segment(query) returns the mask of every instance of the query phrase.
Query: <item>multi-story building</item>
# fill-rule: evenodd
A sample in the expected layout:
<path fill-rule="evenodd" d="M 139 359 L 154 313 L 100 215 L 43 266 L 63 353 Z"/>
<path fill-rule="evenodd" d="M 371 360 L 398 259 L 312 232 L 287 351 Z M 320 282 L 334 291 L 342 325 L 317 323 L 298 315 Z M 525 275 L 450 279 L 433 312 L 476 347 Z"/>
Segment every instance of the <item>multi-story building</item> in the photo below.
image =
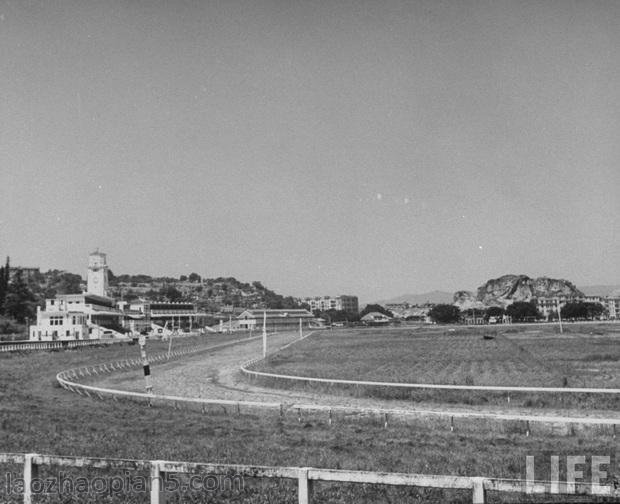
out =
<path fill-rule="evenodd" d="M 357 296 L 347 295 L 342 295 L 335 297 L 328 296 L 318 297 L 307 297 L 302 299 L 301 301 L 309 305 L 312 312 L 316 310 L 323 311 L 333 310 L 344 311 L 356 314 L 359 312 L 359 304 Z"/>
<path fill-rule="evenodd" d="M 540 313 L 547 319 L 551 317 L 557 317 L 558 309 L 563 307 L 568 303 L 578 302 L 597 303 L 603 306 L 607 311 L 607 316 L 612 319 L 616 319 L 620 313 L 618 309 L 617 298 L 601 296 L 582 296 L 574 297 L 561 296 L 557 297 L 542 297 L 536 298 L 536 304 Z"/>
<path fill-rule="evenodd" d="M 87 292 L 79 294 L 72 294 L 58 295 L 54 298 L 46 299 L 44 308 L 37 307 L 37 322 L 29 328 L 30 339 L 38 341 L 77 339 L 96 339 L 118 337 L 124 337 L 124 334 L 118 331 L 121 327 L 123 316 L 122 312 L 116 307 L 114 299 L 107 296 L 107 273 L 106 256 L 97 251 L 89 255 L 89 262 Z"/>
<path fill-rule="evenodd" d="M 611 296 L 606 298 L 606 305 L 608 313 L 609 318 L 615 320 L 620 319 L 620 297 L 613 297 Z"/>

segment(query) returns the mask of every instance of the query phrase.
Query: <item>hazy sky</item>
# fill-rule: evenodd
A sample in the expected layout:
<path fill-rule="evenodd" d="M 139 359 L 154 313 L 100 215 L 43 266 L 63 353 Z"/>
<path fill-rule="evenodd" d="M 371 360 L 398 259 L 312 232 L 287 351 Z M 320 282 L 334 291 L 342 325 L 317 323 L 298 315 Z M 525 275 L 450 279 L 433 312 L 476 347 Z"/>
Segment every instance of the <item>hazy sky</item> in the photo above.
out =
<path fill-rule="evenodd" d="M 177 276 L 194 271 L 209 277 L 232 275 L 243 281 L 259 280 L 280 293 L 293 295 L 356 294 L 368 301 L 404 293 L 475 288 L 488 279 L 507 273 L 564 277 L 580 285 L 620 282 L 620 2 L 571 1 L 292 1 L 176 1 L 0 0 L 0 255 L 10 255 L 13 263 L 85 273 L 88 252 L 100 247 L 114 272 Z"/>

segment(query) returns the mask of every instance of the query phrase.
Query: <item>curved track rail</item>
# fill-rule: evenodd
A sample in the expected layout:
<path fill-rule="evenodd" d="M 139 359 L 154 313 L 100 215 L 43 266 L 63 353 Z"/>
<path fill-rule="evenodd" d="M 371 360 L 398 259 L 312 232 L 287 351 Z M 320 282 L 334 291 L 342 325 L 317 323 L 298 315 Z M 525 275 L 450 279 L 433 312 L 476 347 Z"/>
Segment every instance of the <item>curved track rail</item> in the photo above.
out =
<path fill-rule="evenodd" d="M 524 432 L 529 435 L 530 423 L 562 427 L 568 432 L 573 425 L 590 426 L 604 426 L 616 433 L 616 425 L 620 424 L 620 416 L 606 414 L 597 416 L 548 414 L 519 411 L 498 411 L 479 409 L 393 407 L 394 403 L 386 401 L 377 407 L 377 401 L 358 400 L 355 404 L 343 404 L 343 399 L 339 403 L 337 396 L 306 402 L 308 398 L 291 390 L 281 394 L 287 401 L 278 400 L 272 401 L 265 400 L 264 388 L 252 387 L 241 389 L 215 385 L 213 390 L 220 390 L 222 397 L 225 392 L 244 390 L 233 399 L 190 397 L 174 394 L 150 394 L 80 383 L 81 379 L 89 376 L 141 368 L 139 358 L 61 371 L 57 376 L 58 383 L 67 390 L 93 398 L 129 399 L 152 405 L 183 406 L 205 412 L 214 410 L 229 413 L 256 412 L 260 410 L 278 412 L 281 417 L 287 414 L 296 414 L 301 422 L 302 414 L 318 414 L 329 418 L 329 423 L 337 416 L 370 416 L 380 418 L 387 427 L 388 421 L 416 418 L 432 418 L 448 420 L 446 426 L 454 429 L 454 419 L 483 419 L 500 422 L 519 422 L 525 424 Z M 235 345 L 241 345 L 260 339 L 260 336 L 206 347 L 188 348 L 172 353 L 171 357 L 176 358 L 208 351 L 218 352 Z M 150 363 L 162 363 L 168 360 L 166 353 L 149 357 Z M 262 359 L 254 359 L 242 365 L 245 373 L 261 373 L 246 369 Z M 360 382 L 344 381 L 348 383 L 375 384 L 379 382 Z M 576 389 L 582 393 L 589 389 Z M 517 387 L 526 391 L 532 388 Z M 418 386 L 425 384 L 403 384 Z M 301 340 L 294 340 L 286 346 Z M 257 400 L 247 400 L 248 396 Z"/>

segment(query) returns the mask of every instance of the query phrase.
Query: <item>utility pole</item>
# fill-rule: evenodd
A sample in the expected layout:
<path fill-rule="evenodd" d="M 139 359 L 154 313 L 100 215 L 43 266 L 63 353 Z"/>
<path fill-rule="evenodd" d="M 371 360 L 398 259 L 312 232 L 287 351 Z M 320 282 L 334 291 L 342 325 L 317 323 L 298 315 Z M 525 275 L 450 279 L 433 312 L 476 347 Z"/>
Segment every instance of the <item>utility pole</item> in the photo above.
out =
<path fill-rule="evenodd" d="M 557 308 L 559 324 L 560 329 L 560 333 L 563 334 L 563 329 L 561 316 L 561 312 L 560 299 L 558 298 Z"/>
<path fill-rule="evenodd" d="M 265 358 L 267 354 L 267 339 L 266 318 L 266 311 L 264 311 L 263 316 L 263 327 L 262 331 L 263 341 L 263 357 Z"/>
<path fill-rule="evenodd" d="M 302 323 L 302 319 L 300 317 L 299 322 L 299 336 L 301 340 L 303 337 Z"/>

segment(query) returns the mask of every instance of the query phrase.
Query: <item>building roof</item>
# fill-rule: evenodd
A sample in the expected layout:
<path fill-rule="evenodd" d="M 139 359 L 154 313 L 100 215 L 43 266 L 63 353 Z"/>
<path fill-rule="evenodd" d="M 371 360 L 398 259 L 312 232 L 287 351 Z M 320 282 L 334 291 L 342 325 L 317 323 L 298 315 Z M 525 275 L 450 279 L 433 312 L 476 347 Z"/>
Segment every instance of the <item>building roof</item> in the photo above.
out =
<path fill-rule="evenodd" d="M 307 310 L 303 309 L 268 309 L 264 310 L 258 309 L 248 309 L 241 313 L 237 318 L 262 318 L 266 315 L 267 318 L 314 318 L 313 314 Z"/>
<path fill-rule="evenodd" d="M 390 320 L 390 318 L 384 314 L 379 312 L 369 312 L 369 313 L 365 315 L 360 319 L 363 321 L 386 321 Z"/>

